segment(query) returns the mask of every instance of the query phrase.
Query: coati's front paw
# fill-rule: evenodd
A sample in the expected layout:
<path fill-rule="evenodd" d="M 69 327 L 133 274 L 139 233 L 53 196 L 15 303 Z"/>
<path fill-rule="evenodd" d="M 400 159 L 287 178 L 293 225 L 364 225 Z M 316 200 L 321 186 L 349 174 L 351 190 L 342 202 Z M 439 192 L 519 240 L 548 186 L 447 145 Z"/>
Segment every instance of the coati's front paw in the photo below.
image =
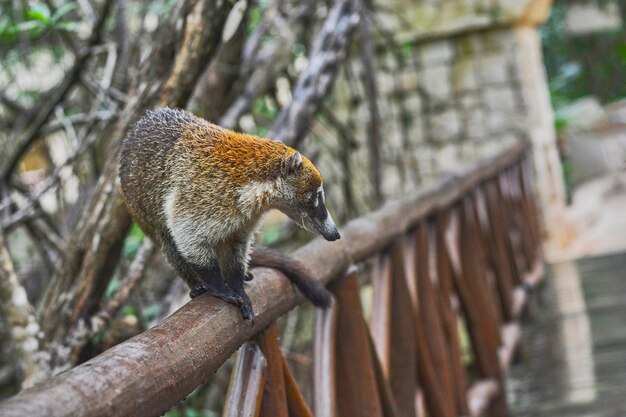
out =
<path fill-rule="evenodd" d="M 244 277 L 244 281 L 248 282 L 253 280 L 254 278 L 254 276 L 250 271 L 246 272 L 246 273 Z"/>
<path fill-rule="evenodd" d="M 252 306 L 250 300 L 244 300 L 242 304 L 239 305 L 240 310 L 245 320 L 250 320 L 253 324 L 254 322 L 254 314 Z"/>
<path fill-rule="evenodd" d="M 208 290 L 208 289 L 202 286 L 200 286 L 192 289 L 189 294 L 190 298 L 192 298 L 192 299 L 198 296 L 207 292 Z"/>

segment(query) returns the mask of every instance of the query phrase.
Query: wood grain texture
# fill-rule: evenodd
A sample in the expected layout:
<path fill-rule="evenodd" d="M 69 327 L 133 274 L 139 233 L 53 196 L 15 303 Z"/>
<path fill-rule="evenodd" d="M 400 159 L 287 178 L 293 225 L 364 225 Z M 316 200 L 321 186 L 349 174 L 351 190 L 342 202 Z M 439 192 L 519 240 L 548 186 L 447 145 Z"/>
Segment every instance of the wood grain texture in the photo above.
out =
<path fill-rule="evenodd" d="M 372 417 L 383 416 L 383 410 L 379 393 L 374 362 L 376 360 L 375 353 L 371 348 L 369 342 L 369 331 L 363 315 L 356 273 L 352 273 L 347 278 L 336 283 L 332 288 L 337 301 L 338 311 L 337 334 L 342 336 L 333 338 L 336 355 L 335 367 L 334 371 L 336 384 L 335 396 L 337 400 L 338 416 L 345 417 L 355 416 Z"/>
<path fill-rule="evenodd" d="M 265 381 L 260 416 L 263 417 L 289 417 L 283 367 L 283 358 L 277 338 L 278 332 L 276 323 L 274 322 L 266 329 L 260 333 L 255 338 L 267 362 L 265 373 Z"/>
<path fill-rule="evenodd" d="M 415 262 L 417 289 L 417 307 L 415 322 L 418 364 L 417 369 L 420 381 L 420 387 L 424 391 L 426 403 L 430 417 L 453 417 L 457 415 L 454 402 L 449 400 L 455 398 L 453 391 L 453 377 L 451 368 L 449 347 L 444 336 L 442 318 L 438 311 L 436 291 L 430 275 L 429 260 L 429 246 L 426 233 L 426 225 L 422 222 L 418 227 L 415 236 L 416 243 L 415 250 Z"/>
<path fill-rule="evenodd" d="M 258 346 L 252 342 L 248 342 L 241 347 L 239 354 L 232 373 L 226 398 L 223 413 L 223 417 L 258 417 L 260 412 L 264 389 L 265 381 L 265 372 L 267 363 L 263 354 Z"/>

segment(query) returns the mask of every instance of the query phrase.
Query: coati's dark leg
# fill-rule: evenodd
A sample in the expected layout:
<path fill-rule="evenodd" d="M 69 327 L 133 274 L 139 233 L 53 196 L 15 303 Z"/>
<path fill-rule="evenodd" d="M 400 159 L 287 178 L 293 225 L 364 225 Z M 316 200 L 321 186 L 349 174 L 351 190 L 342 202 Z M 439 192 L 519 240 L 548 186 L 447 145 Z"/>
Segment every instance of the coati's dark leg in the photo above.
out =
<path fill-rule="evenodd" d="M 240 308 L 245 319 L 253 319 L 253 314 L 250 301 L 246 294 L 227 285 L 222 277 L 222 274 L 218 265 L 214 264 L 207 267 L 194 265 L 188 262 L 178 251 L 174 243 L 168 235 L 161 235 L 161 240 L 164 252 L 169 263 L 187 284 L 190 289 L 190 297 L 194 298 L 206 292 Z"/>
<path fill-rule="evenodd" d="M 248 310 L 243 307 L 246 302 L 247 295 L 242 296 L 240 292 L 235 290 L 229 286 L 227 284 L 224 280 L 219 266 L 214 264 L 208 267 L 195 267 L 203 281 L 203 286 L 208 293 L 229 303 L 238 306 L 246 319 L 250 319 L 254 316 L 252 314 L 248 314 Z"/>
<path fill-rule="evenodd" d="M 161 234 L 160 239 L 167 261 L 178 274 L 187 284 L 191 290 L 190 297 L 193 298 L 207 291 L 203 284 L 203 281 L 198 273 L 179 253 L 174 243 L 169 236 L 165 234 Z"/>
<path fill-rule="evenodd" d="M 221 245 L 218 249 L 218 256 L 219 266 L 223 277 L 228 287 L 236 293 L 244 301 L 240 308 L 241 312 L 245 318 L 252 318 L 254 315 L 251 301 L 248 296 L 243 287 L 244 282 L 248 276 L 246 267 L 248 245 L 247 241 L 232 241 Z"/>

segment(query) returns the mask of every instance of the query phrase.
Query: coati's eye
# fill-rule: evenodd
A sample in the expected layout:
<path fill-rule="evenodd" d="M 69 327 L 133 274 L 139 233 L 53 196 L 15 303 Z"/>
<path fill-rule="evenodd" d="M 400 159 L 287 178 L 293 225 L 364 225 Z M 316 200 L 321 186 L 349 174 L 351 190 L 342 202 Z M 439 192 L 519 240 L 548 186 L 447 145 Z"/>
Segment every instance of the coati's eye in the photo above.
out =
<path fill-rule="evenodd" d="M 321 190 L 317 192 L 316 200 L 314 206 L 314 217 L 320 220 L 324 220 L 328 217 L 328 213 L 325 204 L 324 199 L 324 195 L 322 190 Z"/>

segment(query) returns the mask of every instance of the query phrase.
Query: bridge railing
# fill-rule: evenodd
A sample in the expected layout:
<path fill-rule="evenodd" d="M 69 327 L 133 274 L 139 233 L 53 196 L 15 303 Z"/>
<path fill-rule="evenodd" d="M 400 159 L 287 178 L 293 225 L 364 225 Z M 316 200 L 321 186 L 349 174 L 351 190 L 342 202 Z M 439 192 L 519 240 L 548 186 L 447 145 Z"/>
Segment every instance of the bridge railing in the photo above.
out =
<path fill-rule="evenodd" d="M 517 319 L 525 303 L 527 292 L 543 275 L 540 232 L 528 156 L 529 144 L 520 142 L 496 156 L 447 174 L 415 194 L 386 204 L 380 209 L 350 222 L 342 231 L 342 239 L 332 243 L 315 240 L 294 253 L 321 282 L 328 283 L 336 299 L 331 309 L 318 311 L 314 334 L 313 404 L 307 405 L 278 345 L 276 320 L 303 300 L 280 272 L 260 267 L 247 290 L 257 313 L 255 327 L 243 321 L 237 309 L 208 296 L 197 297 L 158 325 L 75 368 L 0 403 L 0 416 L 129 416 L 160 415 L 197 388 L 243 344 L 233 371 L 223 415 L 228 416 L 416 416 L 507 415 L 502 381 L 521 335 Z M 373 288 L 370 320 L 365 320 L 357 276 L 366 272 Z M 367 262 L 370 268 L 357 268 Z"/>

